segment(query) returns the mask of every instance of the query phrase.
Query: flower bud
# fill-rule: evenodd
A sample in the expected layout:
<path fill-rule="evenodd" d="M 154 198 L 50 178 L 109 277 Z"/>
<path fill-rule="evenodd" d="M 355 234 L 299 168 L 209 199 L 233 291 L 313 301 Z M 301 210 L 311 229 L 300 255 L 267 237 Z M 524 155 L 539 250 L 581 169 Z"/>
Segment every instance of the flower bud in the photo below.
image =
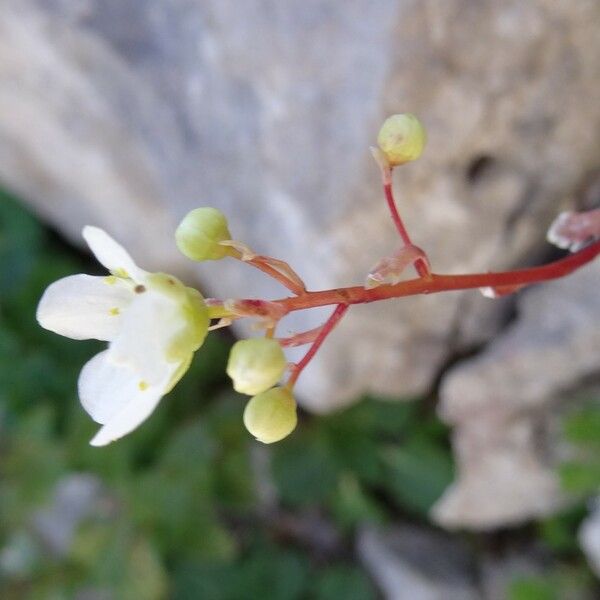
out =
<path fill-rule="evenodd" d="M 390 166 L 397 166 L 416 159 L 420 157 L 424 148 L 426 141 L 426 132 L 419 120 L 413 114 L 407 113 L 405 114 L 397 114 L 386 119 L 379 132 L 377 140 L 379 147 L 386 157 L 389 162 Z"/>
<path fill-rule="evenodd" d="M 276 340 L 265 338 L 254 338 L 239 341 L 232 347 L 229 357 L 227 368 L 227 373 L 233 381 L 234 388 L 237 392 L 252 395 L 258 394 L 267 390 L 278 382 L 286 368 L 287 361 L 280 345 Z"/>
<path fill-rule="evenodd" d="M 235 252 L 232 248 L 218 244 L 231 238 L 226 218 L 219 210 L 208 207 L 201 207 L 193 210 L 186 215 L 177 228 L 175 235 L 177 245 L 180 251 L 187 257 L 195 261 L 218 260 Z"/>
<path fill-rule="evenodd" d="M 243 417 L 244 423 L 249 432 L 259 441 L 266 444 L 276 442 L 284 438 L 294 430 L 297 424 L 296 403 L 290 391 L 286 388 L 275 387 L 269 390 L 251 398 L 245 408 Z"/>

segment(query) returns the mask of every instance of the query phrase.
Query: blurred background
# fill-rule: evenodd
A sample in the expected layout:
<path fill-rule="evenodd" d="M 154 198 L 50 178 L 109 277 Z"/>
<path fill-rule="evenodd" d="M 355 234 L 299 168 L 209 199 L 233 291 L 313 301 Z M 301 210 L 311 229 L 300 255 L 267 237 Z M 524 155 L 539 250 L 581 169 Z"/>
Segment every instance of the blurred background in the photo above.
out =
<path fill-rule="evenodd" d="M 234 237 L 263 252 L 291 262 L 312 289 L 360 283 L 371 266 L 397 244 L 368 149 L 387 114 L 410 111 L 418 115 L 429 131 L 429 145 L 419 162 L 399 170 L 396 181 L 402 211 L 415 242 L 428 251 L 435 271 L 451 273 L 538 264 L 560 256 L 543 239 L 557 212 L 600 205 L 600 4 L 595 0 L 345 0 L 249 0 L 243 3 L 220 0 L 6 0 L 0 1 L 0 261 L 0 597 L 5 598 L 79 599 L 246 598 L 303 599 L 586 599 L 600 596 L 600 508 L 594 504 L 600 484 L 600 313 L 598 261 L 565 279 L 492 302 L 474 292 L 437 295 L 354 308 L 300 379 L 301 422 L 294 436 L 271 448 L 253 442 L 240 423 L 244 400 L 232 392 L 223 370 L 234 333 L 211 334 L 187 375 L 144 426 L 117 444 L 98 450 L 87 445 L 96 427 L 77 403 L 76 382 L 81 365 L 99 348 L 94 342 L 72 342 L 39 329 L 33 315 L 47 284 L 67 274 L 103 272 L 83 247 L 80 232 L 85 223 L 102 226 L 124 244 L 143 267 L 175 273 L 211 297 L 280 297 L 283 292 L 273 283 L 237 264 L 192 265 L 177 254 L 172 234 L 179 219 L 195 206 L 214 205 L 227 213 Z M 318 325 L 322 312 L 295 315 L 282 329 L 298 330 Z"/>

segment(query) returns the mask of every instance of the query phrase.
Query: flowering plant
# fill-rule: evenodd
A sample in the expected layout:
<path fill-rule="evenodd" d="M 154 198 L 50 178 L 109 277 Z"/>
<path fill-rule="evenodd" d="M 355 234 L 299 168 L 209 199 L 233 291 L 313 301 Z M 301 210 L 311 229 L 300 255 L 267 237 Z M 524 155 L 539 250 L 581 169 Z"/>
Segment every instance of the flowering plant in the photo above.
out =
<path fill-rule="evenodd" d="M 384 194 L 401 243 L 389 256 L 381 258 L 367 275 L 364 285 L 308 292 L 301 278 L 287 263 L 275 258 L 258 254 L 242 243 L 232 239 L 225 216 L 215 208 L 201 207 L 190 212 L 178 226 L 175 236 L 180 251 L 194 261 L 217 260 L 232 257 L 260 270 L 281 283 L 292 294 L 282 299 L 204 299 L 201 294 L 168 274 L 144 272 L 118 243 L 97 227 L 84 227 L 83 235 L 93 253 L 111 274 L 105 278 L 78 274 L 57 281 L 46 290 L 38 306 L 37 318 L 42 327 L 75 339 L 97 339 L 109 342 L 108 349 L 93 357 L 81 370 L 78 387 L 82 406 L 102 427 L 90 443 L 100 446 L 124 436 L 143 422 L 189 368 L 194 352 L 200 348 L 209 330 L 230 325 L 238 319 L 255 318 L 265 337 L 238 341 L 231 350 L 227 370 L 236 391 L 252 396 L 244 410 L 244 424 L 260 442 L 269 443 L 281 440 L 294 430 L 297 420 L 293 390 L 298 377 L 351 305 L 414 295 L 478 288 L 485 295 L 492 298 L 512 293 L 527 285 L 563 277 L 594 259 L 600 252 L 600 210 L 580 214 L 562 213 L 549 230 L 548 240 L 576 253 L 543 266 L 506 272 L 457 275 L 433 274 L 426 253 L 412 243 L 395 204 L 392 185 L 393 168 L 419 158 L 425 144 L 425 131 L 416 117 L 405 113 L 387 118 L 378 135 L 378 147 L 371 149 L 381 171 Z M 330 318 L 320 327 L 284 338 L 275 337 L 279 321 L 292 311 L 327 305 L 335 306 Z M 304 344 L 310 348 L 297 364 L 288 364 L 283 349 Z M 401 280 L 406 268 L 414 267 L 417 278 Z M 279 383 L 287 371 L 287 381 Z"/>
<path fill-rule="evenodd" d="M 52 284 L 45 292 L 38 306 L 37 317 L 40 324 L 47 329 L 74 339 L 96 339 L 109 342 L 108 349 L 96 355 L 82 368 L 78 385 L 80 401 L 92 418 L 103 426 L 90 443 L 100 447 L 130 432 L 149 416 L 160 400 L 189 369 L 193 354 L 203 343 L 209 323 L 208 311 L 200 293 L 185 286 L 174 277 L 159 273 L 149 273 L 139 268 L 124 249 L 101 229 L 85 226 L 83 235 L 95 256 L 112 274 L 106 277 L 75 275 L 64 278 Z"/>

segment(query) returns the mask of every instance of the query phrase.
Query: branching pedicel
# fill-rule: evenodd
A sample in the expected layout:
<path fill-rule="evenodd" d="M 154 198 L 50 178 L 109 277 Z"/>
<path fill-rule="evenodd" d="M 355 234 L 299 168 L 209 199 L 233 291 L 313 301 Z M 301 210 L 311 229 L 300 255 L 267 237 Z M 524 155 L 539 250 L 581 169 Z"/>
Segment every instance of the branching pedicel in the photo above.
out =
<path fill-rule="evenodd" d="M 101 263 L 112 273 L 109 277 L 71 276 L 52 284 L 41 299 L 37 315 L 41 326 L 74 339 L 94 338 L 110 342 L 108 349 L 90 360 L 81 371 L 78 389 L 82 405 L 102 427 L 91 443 L 102 446 L 130 432 L 149 416 L 158 403 L 187 371 L 195 351 L 202 345 L 207 332 L 245 318 L 255 319 L 266 334 L 262 337 L 238 341 L 231 350 L 227 370 L 236 391 L 252 396 L 244 411 L 244 424 L 260 442 L 273 443 L 292 433 L 297 421 L 293 390 L 298 377 L 351 305 L 415 295 L 476 288 L 490 298 L 509 294 L 531 284 L 563 277 L 594 259 L 600 252 L 600 211 L 561 214 L 549 230 L 548 240 L 576 253 L 543 266 L 505 272 L 456 275 L 433 274 L 426 253 L 413 244 L 396 207 L 392 186 L 392 169 L 420 157 L 425 144 L 425 131 L 414 115 L 404 114 L 387 118 L 378 135 L 378 147 L 371 150 L 381 170 L 384 195 L 400 239 L 399 247 L 376 263 L 362 286 L 308 292 L 302 280 L 288 264 L 276 258 L 258 254 L 240 242 L 232 240 L 225 216 L 214 208 L 199 208 L 190 212 L 176 229 L 176 243 L 184 255 L 195 261 L 218 260 L 229 256 L 258 269 L 285 286 L 292 295 L 276 300 L 250 299 L 208 300 L 170 275 L 144 272 L 114 240 L 97 228 L 84 228 L 84 237 Z M 279 321 L 291 312 L 326 305 L 335 307 L 323 326 L 285 338 L 275 337 Z M 297 364 L 288 364 L 282 348 L 307 345 L 309 350 Z M 413 267 L 418 277 L 400 281 L 405 269 Z M 286 382 L 279 383 L 287 372 Z"/>

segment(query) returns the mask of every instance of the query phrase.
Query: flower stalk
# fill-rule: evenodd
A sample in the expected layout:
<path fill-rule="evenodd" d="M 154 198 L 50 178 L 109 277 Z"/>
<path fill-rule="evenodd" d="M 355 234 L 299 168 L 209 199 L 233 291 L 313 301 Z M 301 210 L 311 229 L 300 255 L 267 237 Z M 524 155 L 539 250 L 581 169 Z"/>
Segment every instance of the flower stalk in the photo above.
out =
<path fill-rule="evenodd" d="M 433 273 L 427 278 L 418 278 L 400 282 L 394 285 L 366 289 L 362 286 L 343 287 L 326 290 L 309 292 L 294 298 L 285 298 L 274 301 L 285 309 L 286 314 L 299 310 L 343 303 L 350 305 L 367 303 L 416 295 L 492 287 L 525 286 L 561 278 L 575 271 L 590 262 L 600 254 L 600 241 L 596 241 L 576 253 L 544 265 L 519 270 L 470 274 L 446 275 Z"/>
<path fill-rule="evenodd" d="M 300 374 L 314 356 L 325 340 L 328 335 L 330 334 L 349 308 L 349 304 L 343 303 L 338 305 L 332 314 L 320 330 L 310 348 L 301 361 L 292 367 L 292 372 L 287 382 L 287 386 L 292 389 L 296 382 Z"/>

